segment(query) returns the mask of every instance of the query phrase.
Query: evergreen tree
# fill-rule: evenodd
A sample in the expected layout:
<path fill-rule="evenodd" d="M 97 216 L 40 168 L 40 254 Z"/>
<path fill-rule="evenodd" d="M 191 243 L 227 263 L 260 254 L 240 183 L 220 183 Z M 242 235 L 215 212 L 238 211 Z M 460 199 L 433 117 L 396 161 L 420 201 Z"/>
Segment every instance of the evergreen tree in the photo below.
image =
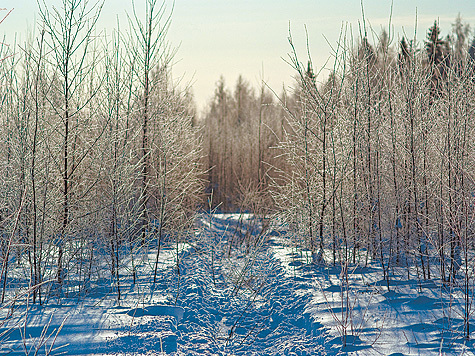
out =
<path fill-rule="evenodd" d="M 307 68 L 306 75 L 308 81 L 311 86 L 312 87 L 316 87 L 316 75 L 314 74 L 312 62 L 309 60 L 307 64 Z"/>
<path fill-rule="evenodd" d="M 471 60 L 475 60 L 475 35 L 474 37 L 468 51 L 469 55 Z"/>
<path fill-rule="evenodd" d="M 443 53 L 447 51 L 447 42 L 440 38 L 440 29 L 436 20 L 433 26 L 429 28 L 427 36 L 427 40 L 425 46 L 428 58 L 429 69 L 431 72 L 431 92 L 433 95 L 440 92 L 441 79 L 445 77 L 445 70 L 448 65 L 448 57 Z"/>
<path fill-rule="evenodd" d="M 405 38 L 406 37 L 403 37 L 399 44 L 400 50 L 398 54 L 398 64 L 401 77 L 402 76 L 404 76 L 405 71 L 408 66 L 409 65 L 411 60 L 410 57 L 410 53 L 411 51 Z"/>
<path fill-rule="evenodd" d="M 468 50 L 468 51 L 470 66 L 473 69 L 471 70 L 475 69 L 475 35 L 474 37 Z"/>
<path fill-rule="evenodd" d="M 404 37 L 403 37 L 400 43 L 400 52 L 398 57 L 400 62 L 405 62 L 409 61 L 409 50 L 408 45 Z"/>
<path fill-rule="evenodd" d="M 429 28 L 427 36 L 426 49 L 428 57 L 428 61 L 430 65 L 437 66 L 442 63 L 443 59 L 444 45 L 444 41 L 440 37 L 440 29 L 438 25 L 437 21 L 435 21 L 433 26 Z"/>

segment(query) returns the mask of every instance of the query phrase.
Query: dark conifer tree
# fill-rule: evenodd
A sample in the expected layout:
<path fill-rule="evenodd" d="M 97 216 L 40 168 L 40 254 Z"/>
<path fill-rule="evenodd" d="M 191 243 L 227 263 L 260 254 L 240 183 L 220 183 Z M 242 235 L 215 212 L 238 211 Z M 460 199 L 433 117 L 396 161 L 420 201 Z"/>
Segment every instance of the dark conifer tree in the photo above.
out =
<path fill-rule="evenodd" d="M 400 43 L 400 52 L 398 56 L 400 63 L 403 63 L 408 61 L 409 59 L 409 48 L 407 43 L 404 37 L 403 37 Z"/>
<path fill-rule="evenodd" d="M 400 50 L 398 54 L 398 62 L 399 72 L 401 76 L 402 77 L 403 77 L 406 69 L 410 63 L 410 49 L 407 42 L 404 36 L 400 42 Z"/>
<path fill-rule="evenodd" d="M 311 84 L 315 85 L 316 83 L 316 76 L 314 73 L 312 63 L 309 59 L 307 66 L 307 68 L 306 75 L 309 80 Z"/>
<path fill-rule="evenodd" d="M 446 46 L 446 42 L 440 38 L 440 29 L 437 21 L 434 21 L 434 25 L 430 27 L 427 36 L 427 40 L 425 46 L 428 57 L 428 61 L 429 69 L 431 72 L 431 93 L 434 94 L 440 92 L 441 79 L 445 76 L 445 65 L 448 63 L 445 63 L 445 58 L 444 54 Z"/>
<path fill-rule="evenodd" d="M 427 36 L 426 49 L 428 56 L 428 60 L 429 64 L 437 66 L 441 63 L 443 59 L 444 45 L 444 41 L 440 37 L 440 29 L 436 20 L 433 26 L 429 28 Z"/>
<path fill-rule="evenodd" d="M 469 57 L 470 67 L 473 71 L 475 68 L 475 35 L 468 50 Z"/>
<path fill-rule="evenodd" d="M 475 60 L 475 37 L 474 37 L 468 51 L 469 55 L 472 60 Z"/>

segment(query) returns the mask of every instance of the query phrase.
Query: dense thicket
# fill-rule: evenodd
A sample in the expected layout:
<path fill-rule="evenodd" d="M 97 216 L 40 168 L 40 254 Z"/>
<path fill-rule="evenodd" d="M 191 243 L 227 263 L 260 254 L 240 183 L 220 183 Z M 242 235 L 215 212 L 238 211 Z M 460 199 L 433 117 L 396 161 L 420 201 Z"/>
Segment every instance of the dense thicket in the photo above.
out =
<path fill-rule="evenodd" d="M 285 184 L 274 190 L 275 201 L 294 233 L 313 253 L 315 262 L 331 261 L 343 263 L 377 261 L 381 264 L 388 280 L 394 267 L 406 267 L 408 276 L 413 272 L 421 279 L 431 278 L 434 272 L 445 282 L 461 283 L 466 296 L 470 295 L 470 281 L 473 276 L 472 258 L 474 243 L 474 180 L 473 175 L 475 152 L 472 139 L 475 127 L 473 121 L 475 106 L 473 48 L 469 42 L 469 29 L 458 17 L 455 22 L 452 33 L 442 40 L 437 21 L 431 26 L 423 43 L 402 38 L 390 47 L 392 38 L 383 32 L 374 48 L 364 32 L 357 43 L 341 42 L 336 53 L 333 70 L 327 81 L 320 86 L 316 82 L 310 65 L 303 67 L 293 50 L 291 59 L 299 78 L 294 107 L 289 107 L 288 119 L 292 129 L 281 144 L 288 157 L 291 171 Z M 467 302 L 467 314 L 471 308 Z"/>
<path fill-rule="evenodd" d="M 284 183 L 271 187 L 279 218 L 285 222 L 295 242 L 310 249 L 315 263 L 342 264 L 342 287 L 349 264 L 375 262 L 382 266 L 388 290 L 393 276 L 403 273 L 409 278 L 426 279 L 435 278 L 463 295 L 464 336 L 469 338 L 473 291 L 473 255 L 475 243 L 474 177 L 475 149 L 473 145 L 475 103 L 475 67 L 473 43 L 469 41 L 470 28 L 458 16 L 449 35 L 442 39 L 437 21 L 428 30 L 426 38 L 422 43 L 404 38 L 396 40 L 384 31 L 378 36 L 375 45 L 370 45 L 365 27 L 356 42 L 349 41 L 351 34 L 343 33 L 334 57 L 334 65 L 328 79 L 322 84 L 317 83 L 310 58 L 307 65 L 301 64 L 290 37 L 291 51 L 290 60 L 297 74 L 298 82 L 290 105 L 286 104 L 288 127 L 279 146 L 286 156 L 289 168 L 282 177 Z"/>
<path fill-rule="evenodd" d="M 42 285 L 32 290 L 33 302 L 40 301 L 45 292 L 57 294 L 86 292 L 91 279 L 98 278 L 101 270 L 109 270 L 120 297 L 120 274 L 127 273 L 136 274 L 135 270 L 121 270 L 124 258 L 133 260 L 138 247 L 145 251 L 150 244 L 159 247 L 163 239 L 181 239 L 192 224 L 199 193 L 203 189 L 200 179 L 200 138 L 193 124 L 193 112 L 189 95 L 175 86 L 171 78 L 170 63 L 173 52 L 165 41 L 170 19 L 163 2 L 147 0 L 145 17 L 135 13 L 131 16 L 132 37 L 126 36 L 117 29 L 107 35 L 97 35 L 95 23 L 102 8 L 79 0 L 63 0 L 59 10 L 40 5 L 40 20 L 36 35 L 24 44 L 2 48 L 1 76 L 0 139 L 0 220 L 1 288 L 3 302 L 10 271 L 15 268 L 31 286 Z"/>

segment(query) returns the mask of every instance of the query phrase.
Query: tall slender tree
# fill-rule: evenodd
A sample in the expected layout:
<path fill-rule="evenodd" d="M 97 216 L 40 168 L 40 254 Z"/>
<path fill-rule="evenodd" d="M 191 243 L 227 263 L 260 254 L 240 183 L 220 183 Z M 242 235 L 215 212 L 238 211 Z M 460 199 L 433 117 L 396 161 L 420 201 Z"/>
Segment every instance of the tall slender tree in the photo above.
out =
<path fill-rule="evenodd" d="M 61 165 L 60 172 L 62 183 L 62 219 L 60 235 L 58 243 L 57 272 L 57 280 L 60 286 L 64 280 L 63 262 L 64 244 L 69 233 L 68 229 L 71 219 L 71 201 L 75 187 L 75 180 L 79 166 L 87 155 L 88 149 L 77 158 L 75 150 L 75 137 L 77 138 L 81 113 L 94 96 L 97 91 L 95 90 L 85 95 L 83 90 L 89 74 L 94 71 L 94 63 L 89 62 L 90 48 L 95 38 L 94 33 L 95 26 L 102 8 L 102 3 L 90 5 L 88 0 L 62 0 L 61 8 L 50 10 L 45 2 L 39 4 L 40 15 L 46 31 L 47 37 L 46 42 L 49 48 L 51 60 L 57 69 L 58 80 L 54 75 L 50 79 L 55 87 L 56 98 L 49 100 L 60 122 L 62 142 Z"/>

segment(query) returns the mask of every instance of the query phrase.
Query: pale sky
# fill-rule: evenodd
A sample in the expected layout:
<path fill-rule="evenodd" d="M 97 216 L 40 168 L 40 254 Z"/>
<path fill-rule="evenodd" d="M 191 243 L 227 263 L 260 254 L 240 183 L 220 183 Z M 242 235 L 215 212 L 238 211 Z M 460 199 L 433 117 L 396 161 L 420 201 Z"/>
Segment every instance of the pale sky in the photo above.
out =
<path fill-rule="evenodd" d="M 342 24 L 350 24 L 356 34 L 362 18 L 360 0 L 176 0 L 168 37 L 171 45 L 179 48 L 174 60 L 173 74 L 175 78 L 182 78 L 182 84 L 191 83 L 198 108 L 203 109 L 213 94 L 216 82 L 223 74 L 229 87 L 233 87 L 240 73 L 253 85 L 258 86 L 262 77 L 278 94 L 284 85 L 292 85 L 293 70 L 282 58 L 288 58 L 290 47 L 288 42 L 289 24 L 301 61 L 307 63 L 304 24 L 308 30 L 311 55 L 316 71 L 320 70 L 330 56 L 330 48 L 327 41 L 333 46 L 338 39 Z M 449 31 L 459 11 L 463 19 L 475 29 L 475 0 L 393 0 L 392 22 L 396 40 L 404 33 L 413 38 L 417 10 L 417 37 L 419 41 L 424 40 L 428 29 L 435 19 L 439 20 L 443 35 Z M 27 27 L 32 28 L 37 18 L 37 5 L 35 0 L 0 0 L 0 8 L 14 9 L 10 16 L 0 25 L 0 33 L 5 33 L 7 43 L 12 41 L 14 34 L 18 33 L 24 38 Z M 391 7 L 391 0 L 364 0 L 365 18 L 378 35 L 382 28 L 388 29 Z M 118 15 L 123 28 L 126 24 L 125 12 L 132 12 L 131 0 L 106 0 L 97 29 L 114 27 Z M 45 4 L 58 6 L 61 0 L 45 0 Z M 138 10 L 144 0 L 135 0 Z M 166 0 L 167 7 L 171 11 L 172 1 Z"/>

